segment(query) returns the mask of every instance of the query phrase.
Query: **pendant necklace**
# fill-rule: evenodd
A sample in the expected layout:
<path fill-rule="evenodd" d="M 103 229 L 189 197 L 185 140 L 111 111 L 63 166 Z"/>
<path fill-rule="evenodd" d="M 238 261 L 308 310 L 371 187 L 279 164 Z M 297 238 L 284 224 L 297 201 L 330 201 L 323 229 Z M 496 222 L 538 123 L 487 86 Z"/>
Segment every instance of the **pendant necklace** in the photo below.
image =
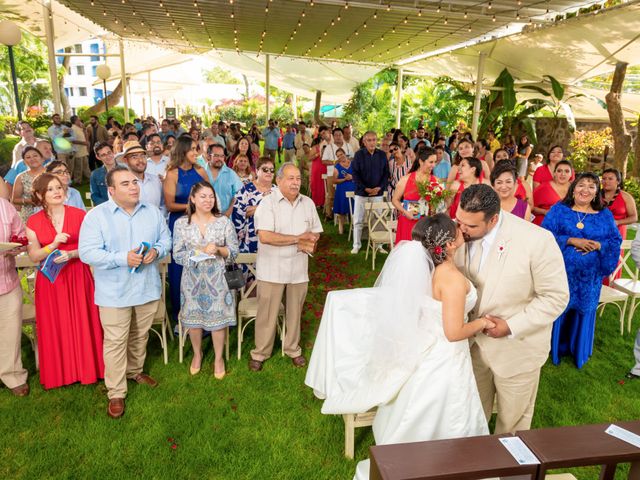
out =
<path fill-rule="evenodd" d="M 581 219 L 580 217 L 580 213 L 578 212 L 576 212 L 578 218 L 578 222 L 576 223 L 576 227 L 580 230 L 584 229 L 584 225 L 583 221 L 587 218 L 585 217 L 590 213 L 586 212 L 585 212 Z"/>

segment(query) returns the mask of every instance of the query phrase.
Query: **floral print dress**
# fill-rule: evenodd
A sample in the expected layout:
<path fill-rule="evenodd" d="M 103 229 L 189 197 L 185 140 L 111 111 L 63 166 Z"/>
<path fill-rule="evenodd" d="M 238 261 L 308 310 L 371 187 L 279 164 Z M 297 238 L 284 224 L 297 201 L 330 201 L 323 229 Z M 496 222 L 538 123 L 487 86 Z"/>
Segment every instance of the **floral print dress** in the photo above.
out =
<path fill-rule="evenodd" d="M 253 216 L 247 216 L 247 209 L 260 203 L 265 194 L 259 191 L 255 184 L 252 182 L 244 185 L 236 195 L 232 217 L 239 244 L 239 251 L 243 253 L 256 253 L 258 249 L 258 237 L 255 229 Z"/>

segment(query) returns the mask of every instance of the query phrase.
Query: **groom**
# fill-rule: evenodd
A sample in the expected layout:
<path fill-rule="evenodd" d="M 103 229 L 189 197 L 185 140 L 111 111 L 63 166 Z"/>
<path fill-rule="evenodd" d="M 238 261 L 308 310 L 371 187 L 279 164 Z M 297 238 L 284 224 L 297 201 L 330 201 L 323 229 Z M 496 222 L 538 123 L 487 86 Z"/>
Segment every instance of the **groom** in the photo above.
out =
<path fill-rule="evenodd" d="M 480 184 L 470 186 L 463 191 L 456 217 L 457 222 L 466 242 L 465 248 L 458 249 L 455 262 L 478 289 L 478 300 L 469 317 L 487 317 L 495 323 L 495 327 L 478 334 L 470 347 L 476 381 L 486 417 L 490 418 L 493 409 L 494 397 L 497 397 L 498 412 L 495 433 L 506 433 L 529 429 L 531 424 L 541 368 L 549 356 L 552 322 L 564 311 L 569 299 L 569 289 L 562 255 L 554 238 L 550 232 L 500 209 L 500 199 L 490 186 Z"/>

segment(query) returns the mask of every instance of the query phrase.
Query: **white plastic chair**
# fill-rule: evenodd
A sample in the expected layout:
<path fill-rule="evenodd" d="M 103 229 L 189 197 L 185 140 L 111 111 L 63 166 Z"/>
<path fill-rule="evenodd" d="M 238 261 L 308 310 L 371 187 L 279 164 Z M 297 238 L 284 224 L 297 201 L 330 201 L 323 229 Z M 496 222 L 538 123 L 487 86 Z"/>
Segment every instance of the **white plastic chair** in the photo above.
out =
<path fill-rule="evenodd" d="M 631 300 L 631 304 L 626 312 L 627 322 L 627 332 L 631 332 L 631 324 L 634 313 L 638 305 L 636 301 L 640 296 L 640 282 L 638 279 L 639 274 L 637 266 L 631 257 L 631 240 L 624 240 L 621 249 L 625 252 L 621 264 L 623 278 L 614 279 L 611 286 L 620 292 L 627 294 Z M 621 318 L 621 322 L 624 323 L 624 314 Z"/>
<path fill-rule="evenodd" d="M 602 315 L 607 305 L 614 305 L 618 310 L 620 314 L 619 318 L 620 326 L 620 334 L 624 335 L 624 326 L 629 296 L 629 294 L 613 286 L 616 279 L 615 278 L 623 268 L 623 264 L 629 259 L 631 240 L 623 241 L 618 265 L 614 271 L 609 277 L 609 286 L 602 285 L 597 310 L 598 314 Z M 628 256 L 625 252 L 629 252 Z"/>

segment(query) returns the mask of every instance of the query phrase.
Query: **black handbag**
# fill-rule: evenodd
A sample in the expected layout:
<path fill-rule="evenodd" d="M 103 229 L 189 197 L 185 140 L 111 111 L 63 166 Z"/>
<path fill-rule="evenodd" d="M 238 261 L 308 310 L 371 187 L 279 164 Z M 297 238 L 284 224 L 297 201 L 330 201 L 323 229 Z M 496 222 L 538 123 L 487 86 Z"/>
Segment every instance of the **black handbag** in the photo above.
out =
<path fill-rule="evenodd" d="M 224 274 L 225 279 L 230 290 L 239 289 L 245 286 L 246 281 L 242 270 L 232 259 L 231 263 L 227 264 L 225 273 Z"/>

